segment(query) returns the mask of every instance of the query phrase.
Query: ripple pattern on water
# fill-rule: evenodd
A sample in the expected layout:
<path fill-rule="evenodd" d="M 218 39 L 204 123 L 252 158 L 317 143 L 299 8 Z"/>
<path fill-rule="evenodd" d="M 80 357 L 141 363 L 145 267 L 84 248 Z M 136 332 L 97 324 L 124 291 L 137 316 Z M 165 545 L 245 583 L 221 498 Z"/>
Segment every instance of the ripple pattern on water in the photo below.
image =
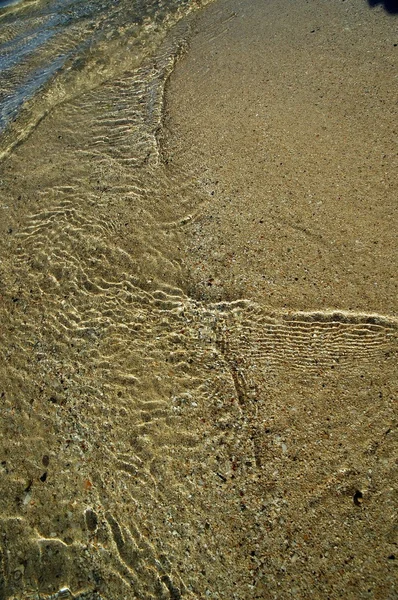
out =
<path fill-rule="evenodd" d="M 396 447 L 396 439 L 378 425 L 393 416 L 392 394 L 386 375 L 395 368 L 397 321 L 389 316 L 338 311 L 276 312 L 247 300 L 214 304 L 192 297 L 181 243 L 184 226 L 199 214 L 205 198 L 198 192 L 197 182 L 164 162 L 160 144 L 164 86 L 187 37 L 186 25 L 179 26 L 154 57 L 58 107 L 39 124 L 29 139 L 4 162 L 3 199 L 6 208 L 0 277 L 1 356 L 0 531 L 0 598 L 167 599 L 214 597 L 249 598 L 255 582 L 263 596 L 278 589 L 282 572 L 294 582 L 295 564 L 336 543 L 310 527 L 326 514 L 336 523 L 352 518 L 352 495 L 367 484 L 370 519 L 382 506 L 387 518 L 378 532 L 385 550 L 392 535 L 393 504 L 387 492 L 379 498 L 380 482 L 394 477 L 385 456 Z M 358 536 L 371 540 L 373 534 L 363 521 L 354 521 L 351 551 Z M 368 562 L 374 559 L 379 549 L 370 543 Z M 272 538 L 274 554 L 266 550 Z M 15 182 L 13 173 L 24 174 Z"/>

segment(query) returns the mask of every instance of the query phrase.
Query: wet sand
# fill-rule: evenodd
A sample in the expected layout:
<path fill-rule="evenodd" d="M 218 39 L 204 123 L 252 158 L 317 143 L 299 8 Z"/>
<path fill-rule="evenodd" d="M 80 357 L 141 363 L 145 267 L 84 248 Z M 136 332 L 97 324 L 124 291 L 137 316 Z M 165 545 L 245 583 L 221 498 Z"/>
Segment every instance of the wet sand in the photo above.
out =
<path fill-rule="evenodd" d="M 342 335 L 341 322 L 353 325 L 361 312 L 395 316 L 397 309 L 396 195 L 397 185 L 396 124 L 396 21 L 380 9 L 371 11 L 365 2 L 341 3 L 242 2 L 229 0 L 215 3 L 198 20 L 187 56 L 176 66 L 167 89 L 165 154 L 172 166 L 191 171 L 208 199 L 186 227 L 186 261 L 195 295 L 208 301 L 241 298 L 255 300 L 261 308 L 250 317 L 239 317 L 236 330 L 229 322 L 222 330 L 220 348 L 231 372 L 247 430 L 254 447 L 256 485 L 242 482 L 242 510 L 251 524 L 250 580 L 238 598 L 395 598 L 397 591 L 396 453 L 397 449 L 396 362 L 388 348 L 377 357 L 365 356 L 374 342 L 365 341 L 372 323 Z M 275 323 L 263 313 L 275 309 L 283 320 Z M 314 311 L 308 315 L 288 316 L 296 310 Z M 352 311 L 345 315 L 329 314 L 335 310 Z"/>
<path fill-rule="evenodd" d="M 259 529 L 252 533 L 251 568 L 252 580 L 238 598 L 395 598 L 397 589 L 396 461 L 396 367 L 388 350 L 369 362 L 359 350 L 363 326 L 343 339 L 338 332 L 344 317 L 329 312 L 337 309 L 351 311 L 345 318 L 353 325 L 359 312 L 397 315 L 396 192 L 398 188 L 396 145 L 396 21 L 380 9 L 371 11 L 365 2 L 244 2 L 230 0 L 214 3 L 198 20 L 187 56 L 178 64 L 168 85 L 165 154 L 172 165 L 193 172 L 208 199 L 186 231 L 187 263 L 194 293 L 207 300 L 249 298 L 261 305 L 260 313 L 238 324 L 239 333 L 227 324 L 220 346 L 229 365 L 254 448 L 256 489 L 243 487 L 243 503 Z M 276 325 L 263 317 L 263 310 L 282 311 L 284 323 Z M 288 317 L 296 310 L 313 311 L 309 316 Z M 350 354 L 347 365 L 340 364 Z"/>
<path fill-rule="evenodd" d="M 172 162 L 194 171 L 212 197 L 199 223 L 189 233 L 198 265 L 192 264 L 195 279 L 201 279 L 201 262 L 212 266 L 203 275 L 203 287 L 210 278 L 214 279 L 214 296 L 250 297 L 272 307 L 301 309 L 338 308 L 396 314 L 397 258 L 395 237 L 397 174 L 396 137 L 396 18 L 359 0 L 353 3 L 228 2 L 218 2 L 206 11 L 190 44 L 188 56 L 177 66 L 170 83 L 167 151 Z"/>
<path fill-rule="evenodd" d="M 242 511 L 249 525 L 251 579 L 238 598 L 393 598 L 398 594 L 396 497 L 397 453 L 396 360 L 388 349 L 371 358 L 370 330 L 387 341 L 377 323 L 379 317 L 397 315 L 396 193 L 398 189 L 396 143 L 396 20 L 379 9 L 371 11 L 366 2 L 249 2 L 223 0 L 210 6 L 197 22 L 186 57 L 178 63 L 167 87 L 164 149 L 169 165 L 192 173 L 207 199 L 186 227 L 186 263 L 194 294 L 205 301 L 244 298 L 257 302 L 257 310 L 221 327 L 219 347 L 229 366 L 249 438 L 253 443 L 255 484 L 241 481 Z M 277 323 L 269 314 L 276 311 Z"/>
<path fill-rule="evenodd" d="M 1 299 L 0 598 L 74 598 L 82 600 L 152 599 L 395 598 L 397 594 L 397 378 L 396 255 L 393 236 L 395 169 L 393 147 L 396 51 L 392 18 L 360 1 L 345 3 L 236 2 L 222 0 L 177 25 L 151 57 L 53 109 L 2 164 Z"/>

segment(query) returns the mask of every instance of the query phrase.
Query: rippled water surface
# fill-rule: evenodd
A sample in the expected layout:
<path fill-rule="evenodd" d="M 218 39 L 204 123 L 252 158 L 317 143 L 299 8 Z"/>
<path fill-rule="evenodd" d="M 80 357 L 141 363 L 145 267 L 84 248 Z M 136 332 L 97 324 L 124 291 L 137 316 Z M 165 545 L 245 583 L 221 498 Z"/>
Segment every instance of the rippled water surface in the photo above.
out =
<path fill-rule="evenodd" d="M 387 427 L 393 416 L 389 377 L 395 364 L 397 320 L 391 316 L 333 309 L 300 311 L 273 310 L 245 298 L 211 297 L 212 280 L 203 283 L 199 261 L 193 277 L 185 247 L 187 229 L 203 218 L 203 207 L 213 201 L 195 165 L 174 166 L 165 144 L 164 96 L 171 72 L 186 49 L 195 26 L 197 4 L 176 1 L 23 1 L 0 8 L 1 128 L 0 231 L 0 599 L 151 600 L 276 598 L 282 582 L 293 581 L 304 568 L 311 578 L 319 556 L 333 551 L 321 528 L 310 531 L 316 522 L 341 522 L 350 519 L 350 539 L 338 556 L 341 563 L 356 550 L 357 539 L 371 539 L 366 519 L 354 521 L 351 495 L 368 481 L 371 468 L 374 485 L 393 479 L 393 467 L 384 457 L 388 450 Z M 392 512 L 389 494 L 384 495 L 368 510 Z M 376 531 L 387 540 L 394 526 L 386 519 Z M 319 597 L 326 596 L 328 582 L 318 577 Z M 230 9 L 219 18 L 227 25 L 235 15 Z M 370 540 L 370 572 L 377 552 Z M 327 411 L 334 435 L 323 420 Z"/>
<path fill-rule="evenodd" d="M 6 129 L 20 114 L 22 106 L 26 111 L 25 130 L 59 102 L 87 88 L 94 87 L 122 70 L 141 60 L 143 55 L 148 54 L 173 20 L 192 9 L 192 3 L 173 0 L 165 3 L 157 0 L 140 1 L 107 0 L 99 1 L 67 0 L 24 0 L 0 5 L 0 70 L 1 76 L 0 99 L 0 130 Z M 23 136 L 22 125 L 18 126 L 14 136 Z M 11 143 L 6 135 L 7 143 L 3 138 L 3 144 Z"/>

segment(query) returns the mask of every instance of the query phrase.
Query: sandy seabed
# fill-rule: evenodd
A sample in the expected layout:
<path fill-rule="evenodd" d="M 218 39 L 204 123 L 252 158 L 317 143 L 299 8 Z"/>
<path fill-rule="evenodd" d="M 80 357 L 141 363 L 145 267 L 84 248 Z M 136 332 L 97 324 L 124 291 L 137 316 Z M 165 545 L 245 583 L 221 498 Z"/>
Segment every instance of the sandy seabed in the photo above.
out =
<path fill-rule="evenodd" d="M 396 134 L 397 62 L 396 18 L 362 0 L 321 2 L 219 0 L 177 26 L 156 53 L 140 66 L 54 109 L 2 164 L 1 279 L 1 392 L 0 598 L 161 599 L 195 598 L 274 599 L 397 598 L 398 523 L 397 516 L 397 285 L 396 210 L 397 178 Z"/>

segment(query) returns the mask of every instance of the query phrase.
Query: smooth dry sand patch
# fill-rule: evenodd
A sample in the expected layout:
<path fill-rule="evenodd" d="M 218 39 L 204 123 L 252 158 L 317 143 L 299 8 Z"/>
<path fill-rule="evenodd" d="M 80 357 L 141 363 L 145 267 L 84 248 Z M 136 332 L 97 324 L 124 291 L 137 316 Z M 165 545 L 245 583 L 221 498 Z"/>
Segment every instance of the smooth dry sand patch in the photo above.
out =
<path fill-rule="evenodd" d="M 199 293 L 211 292 L 214 297 L 250 297 L 272 307 L 301 308 L 338 308 L 392 313 L 396 312 L 397 256 L 395 239 L 397 176 L 396 133 L 397 61 L 396 19 L 379 8 L 370 10 L 366 1 L 344 2 L 307 2 L 222 0 L 209 7 L 198 22 L 187 56 L 177 65 L 169 86 L 167 152 L 172 163 L 193 170 L 211 196 L 202 217 L 187 231 L 192 255 L 188 260 Z"/>

